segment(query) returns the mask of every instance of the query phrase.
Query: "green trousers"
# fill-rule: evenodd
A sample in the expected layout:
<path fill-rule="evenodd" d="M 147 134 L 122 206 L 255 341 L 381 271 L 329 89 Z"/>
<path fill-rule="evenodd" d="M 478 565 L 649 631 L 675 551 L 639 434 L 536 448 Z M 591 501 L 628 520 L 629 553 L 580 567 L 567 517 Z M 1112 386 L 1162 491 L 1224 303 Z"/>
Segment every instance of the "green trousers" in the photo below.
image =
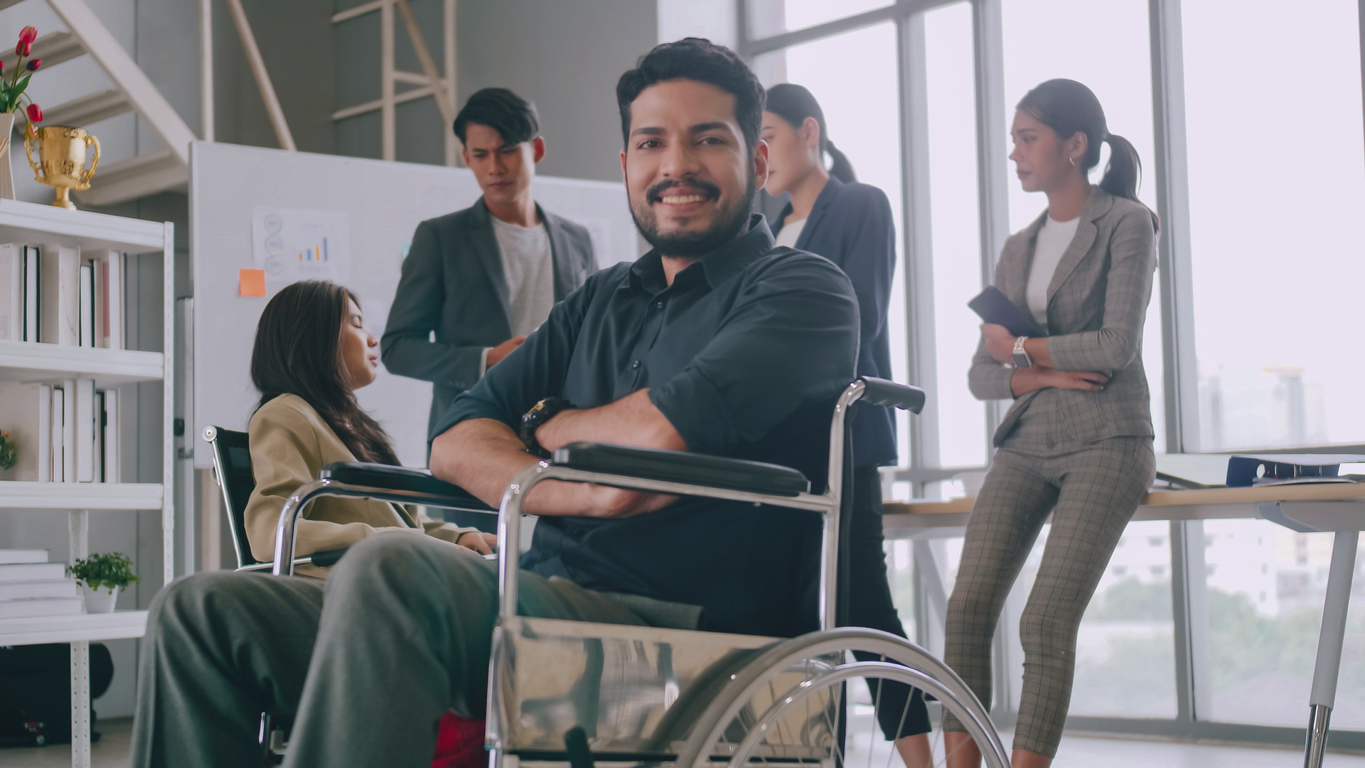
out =
<path fill-rule="evenodd" d="M 153 599 L 140 663 L 131 766 L 139 767 L 259 766 L 257 731 L 261 712 L 294 718 L 285 767 L 422 766 L 431 763 L 439 719 L 448 709 L 468 718 L 484 716 L 492 628 L 497 614 L 496 565 L 427 537 L 375 536 L 356 546 L 339 562 L 326 582 L 256 573 L 202 573 L 176 580 Z M 570 582 L 521 572 L 519 610 L 522 615 L 617 624 L 645 624 L 639 613 L 609 596 L 581 588 Z"/>

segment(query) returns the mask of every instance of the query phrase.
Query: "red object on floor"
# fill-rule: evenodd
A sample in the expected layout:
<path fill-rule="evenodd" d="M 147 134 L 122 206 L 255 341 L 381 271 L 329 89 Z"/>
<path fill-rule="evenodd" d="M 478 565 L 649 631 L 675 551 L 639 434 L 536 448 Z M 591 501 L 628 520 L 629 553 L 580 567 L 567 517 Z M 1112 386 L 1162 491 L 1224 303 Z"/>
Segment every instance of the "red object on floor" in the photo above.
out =
<path fill-rule="evenodd" d="M 432 762 L 431 768 L 484 768 L 488 762 L 487 753 L 484 747 L 486 721 L 482 719 L 474 720 L 461 718 L 448 711 L 439 722 L 438 740 Z"/>

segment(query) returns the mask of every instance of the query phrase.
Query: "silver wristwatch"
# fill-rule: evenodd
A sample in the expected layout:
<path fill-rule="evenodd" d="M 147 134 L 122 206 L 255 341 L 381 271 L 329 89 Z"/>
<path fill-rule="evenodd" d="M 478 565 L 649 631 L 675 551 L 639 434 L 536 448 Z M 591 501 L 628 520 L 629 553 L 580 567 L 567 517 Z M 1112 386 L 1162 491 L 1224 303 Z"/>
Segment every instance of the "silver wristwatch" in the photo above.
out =
<path fill-rule="evenodd" d="M 1027 352 L 1024 345 L 1028 338 L 1027 336 L 1021 336 L 1016 339 L 1012 354 L 1015 368 L 1026 368 L 1033 367 L 1034 364 L 1032 359 Z"/>

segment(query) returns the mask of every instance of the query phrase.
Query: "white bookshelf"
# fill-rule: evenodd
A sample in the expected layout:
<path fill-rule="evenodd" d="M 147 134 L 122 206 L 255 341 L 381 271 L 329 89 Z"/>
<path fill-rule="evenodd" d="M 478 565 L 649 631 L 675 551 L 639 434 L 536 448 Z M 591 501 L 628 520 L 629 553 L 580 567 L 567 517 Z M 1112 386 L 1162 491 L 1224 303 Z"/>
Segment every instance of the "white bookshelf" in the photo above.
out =
<path fill-rule="evenodd" d="M 49 483 L 0 481 L 0 514 L 14 510 L 64 512 L 68 515 L 71 560 L 89 556 L 88 525 L 90 511 L 120 510 L 125 511 L 157 510 L 161 512 L 163 584 L 173 578 L 174 513 L 171 493 L 175 452 L 173 436 L 173 348 L 174 253 L 172 225 L 0 199 L 0 243 L 59 244 L 76 247 L 85 252 L 118 251 L 130 254 L 160 253 L 162 257 L 162 352 L 114 350 L 19 342 L 0 342 L 0 383 L 60 381 L 71 378 L 92 378 L 100 388 L 139 382 L 162 381 L 162 460 L 159 483 Z M 88 644 L 92 641 L 141 637 L 145 633 L 147 611 L 119 611 L 111 614 L 12 619 L 0 619 L 0 646 L 61 642 L 72 644 L 72 766 L 90 768 L 90 748 Z M 125 422 L 124 431 L 139 433 L 136 425 Z"/>

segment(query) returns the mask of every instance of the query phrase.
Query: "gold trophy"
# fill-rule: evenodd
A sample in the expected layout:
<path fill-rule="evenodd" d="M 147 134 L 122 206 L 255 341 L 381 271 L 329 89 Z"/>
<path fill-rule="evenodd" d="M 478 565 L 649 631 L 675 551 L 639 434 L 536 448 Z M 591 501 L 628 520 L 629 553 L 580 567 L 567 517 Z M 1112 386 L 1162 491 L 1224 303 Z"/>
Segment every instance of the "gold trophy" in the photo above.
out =
<path fill-rule="evenodd" d="M 33 138 L 26 135 L 24 143 L 25 151 L 38 182 L 54 187 L 55 199 L 52 205 L 74 210 L 76 206 L 68 197 L 70 190 L 87 190 L 99 161 L 100 149 L 98 139 L 81 128 L 51 125 L 35 129 Z M 87 148 L 94 145 L 90 168 L 85 168 Z M 33 160 L 32 146 L 36 142 L 38 146 L 39 163 Z"/>

